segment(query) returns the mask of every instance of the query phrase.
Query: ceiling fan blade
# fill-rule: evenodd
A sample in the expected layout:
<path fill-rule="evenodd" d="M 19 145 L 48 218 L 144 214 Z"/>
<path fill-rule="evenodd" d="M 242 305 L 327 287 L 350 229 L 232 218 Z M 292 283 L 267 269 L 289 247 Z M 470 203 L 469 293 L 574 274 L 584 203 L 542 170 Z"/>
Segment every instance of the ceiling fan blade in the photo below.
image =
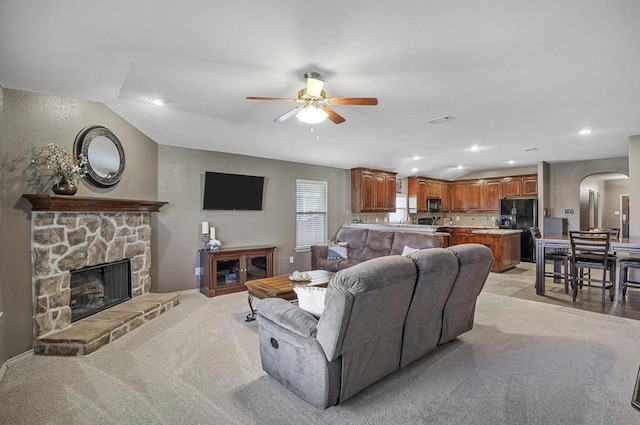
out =
<path fill-rule="evenodd" d="M 275 101 L 294 102 L 298 99 L 288 98 L 266 97 L 263 97 L 249 96 L 251 97 L 246 97 L 247 100 L 260 100 Z"/>
<path fill-rule="evenodd" d="M 299 106 L 292 109 L 278 117 L 274 119 L 274 122 L 283 122 L 288 119 L 295 115 L 299 112 L 300 108 Z"/>
<path fill-rule="evenodd" d="M 344 122 L 345 118 L 340 115 L 336 112 L 327 106 L 323 105 L 324 106 L 321 106 L 322 110 L 328 114 L 328 118 L 333 122 L 336 124 L 340 124 Z"/>
<path fill-rule="evenodd" d="M 378 98 L 330 98 L 328 100 L 331 105 L 367 105 L 374 106 L 378 104 Z"/>

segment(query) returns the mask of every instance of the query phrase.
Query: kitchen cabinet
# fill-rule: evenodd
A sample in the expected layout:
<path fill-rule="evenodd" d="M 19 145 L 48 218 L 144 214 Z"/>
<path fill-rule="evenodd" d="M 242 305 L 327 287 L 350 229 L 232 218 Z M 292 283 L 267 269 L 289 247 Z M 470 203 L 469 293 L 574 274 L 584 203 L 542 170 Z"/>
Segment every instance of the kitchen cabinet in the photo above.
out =
<path fill-rule="evenodd" d="M 523 180 L 522 187 L 522 197 L 537 197 L 538 193 L 538 188 L 537 175 L 531 175 L 529 176 L 523 176 L 522 179 Z"/>
<path fill-rule="evenodd" d="M 441 204 L 440 211 L 449 211 L 448 188 L 448 182 L 416 176 L 417 177 L 409 177 L 408 182 L 408 195 L 412 205 L 415 204 L 416 208 L 409 212 L 427 212 L 427 198 L 437 198 L 441 200 Z"/>
<path fill-rule="evenodd" d="M 356 168 L 351 170 L 351 209 L 353 213 L 380 212 L 395 212 L 396 207 L 395 203 L 396 197 L 396 173 L 362 168 Z"/>
<path fill-rule="evenodd" d="M 467 183 L 463 181 L 452 183 L 449 186 L 450 211 L 455 212 L 467 212 L 467 194 L 468 192 L 467 187 Z"/>
<path fill-rule="evenodd" d="M 200 292 L 209 297 L 247 290 L 244 283 L 251 280 L 273 276 L 273 254 L 276 247 L 269 245 L 264 246 L 224 247 L 216 251 L 200 250 L 200 263 L 202 270 L 200 285 Z"/>
<path fill-rule="evenodd" d="M 471 235 L 473 228 L 453 227 L 450 230 L 450 245 L 457 245 L 467 243 Z"/>
<path fill-rule="evenodd" d="M 420 177 L 409 177 L 408 182 L 408 196 L 410 201 L 410 205 L 415 205 L 415 207 L 411 212 L 426 212 L 426 202 L 428 194 L 428 180 Z"/>
<path fill-rule="evenodd" d="M 526 175 L 522 176 L 504 177 L 502 180 L 502 196 L 505 198 L 526 198 L 537 197 L 537 175 Z"/>
<path fill-rule="evenodd" d="M 449 183 L 443 181 L 442 186 L 441 211 L 443 212 L 447 212 L 451 210 L 450 203 L 450 196 Z"/>
<path fill-rule="evenodd" d="M 481 179 L 483 180 L 469 181 L 467 185 L 467 197 L 468 201 L 467 208 L 467 212 L 491 212 L 500 210 L 501 186 L 501 179 Z"/>

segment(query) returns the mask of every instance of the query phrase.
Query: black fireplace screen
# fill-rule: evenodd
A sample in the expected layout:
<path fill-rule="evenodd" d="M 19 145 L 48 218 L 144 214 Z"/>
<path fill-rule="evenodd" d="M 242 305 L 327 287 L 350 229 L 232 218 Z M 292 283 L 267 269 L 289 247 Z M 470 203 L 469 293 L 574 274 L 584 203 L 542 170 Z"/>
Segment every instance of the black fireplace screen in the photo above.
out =
<path fill-rule="evenodd" d="M 70 305 L 72 313 L 71 320 L 73 322 L 130 299 L 132 290 L 131 279 L 131 264 L 129 258 L 121 261 L 97 265 L 71 271 L 71 296 Z"/>

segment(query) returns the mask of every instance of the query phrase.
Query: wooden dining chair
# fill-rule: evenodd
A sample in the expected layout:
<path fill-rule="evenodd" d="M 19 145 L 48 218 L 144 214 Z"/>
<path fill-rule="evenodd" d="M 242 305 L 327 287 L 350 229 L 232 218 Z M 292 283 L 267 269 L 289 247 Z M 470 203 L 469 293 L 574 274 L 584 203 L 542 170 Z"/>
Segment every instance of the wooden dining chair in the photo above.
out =
<path fill-rule="evenodd" d="M 610 255 L 610 232 L 580 231 L 569 231 L 572 256 L 571 260 L 572 264 L 572 280 L 573 300 L 575 303 L 579 287 L 580 289 L 585 281 L 590 286 L 591 282 L 596 282 L 600 284 L 602 288 L 602 305 L 604 308 L 605 302 L 605 293 L 609 289 L 611 302 L 615 299 L 616 260 L 615 256 Z M 586 269 L 597 269 L 602 271 L 601 278 L 582 273 Z"/>

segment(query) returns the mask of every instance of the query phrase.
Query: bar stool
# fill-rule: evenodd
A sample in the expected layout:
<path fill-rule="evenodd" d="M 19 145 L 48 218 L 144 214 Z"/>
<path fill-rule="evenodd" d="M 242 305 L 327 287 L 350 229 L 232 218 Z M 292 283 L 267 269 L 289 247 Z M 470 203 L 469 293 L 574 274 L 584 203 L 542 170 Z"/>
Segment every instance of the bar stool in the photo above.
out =
<path fill-rule="evenodd" d="M 550 252 L 545 252 L 545 256 L 544 258 L 545 264 L 552 263 L 553 265 L 553 272 L 549 272 L 545 271 L 545 277 L 553 277 L 554 282 L 557 283 L 564 277 L 564 285 L 565 293 L 569 294 L 569 285 L 571 277 L 571 253 L 564 249 L 558 249 Z M 539 227 L 529 227 L 534 242 L 542 237 Z M 538 261 L 535 257 L 535 249 L 534 252 L 534 261 Z"/>
<path fill-rule="evenodd" d="M 631 268 L 640 269 L 640 258 L 634 257 L 628 257 L 624 258 L 620 258 L 618 261 L 619 267 L 619 282 L 618 301 L 622 303 L 626 303 L 626 298 L 627 286 L 633 287 L 640 288 L 640 282 L 631 280 L 629 278 L 629 269 Z"/>
<path fill-rule="evenodd" d="M 615 298 L 616 277 L 615 271 L 616 267 L 616 257 L 610 254 L 610 234 L 607 232 L 599 232 L 589 231 L 587 232 L 569 231 L 572 254 L 572 277 L 573 299 L 575 303 L 579 287 L 581 288 L 583 283 L 599 282 L 602 288 L 602 307 L 605 307 L 605 294 L 608 289 L 611 302 Z M 602 271 L 602 276 L 600 280 L 596 277 L 592 277 L 590 272 L 587 277 L 583 273 L 583 269 L 598 269 Z M 608 279 L 606 273 L 609 272 Z"/>

